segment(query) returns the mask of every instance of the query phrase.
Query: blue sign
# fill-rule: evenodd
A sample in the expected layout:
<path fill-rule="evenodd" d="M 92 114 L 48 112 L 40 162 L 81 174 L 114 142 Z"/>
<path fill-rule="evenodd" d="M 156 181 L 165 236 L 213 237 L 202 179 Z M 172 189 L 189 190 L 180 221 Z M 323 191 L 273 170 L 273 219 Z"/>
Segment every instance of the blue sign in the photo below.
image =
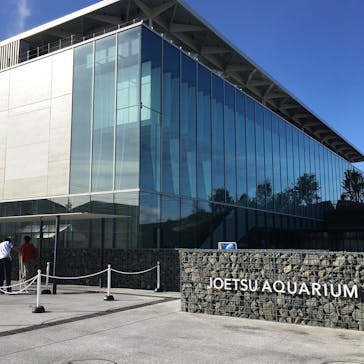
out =
<path fill-rule="evenodd" d="M 235 242 L 219 242 L 218 245 L 218 249 L 221 250 L 237 250 L 237 243 Z"/>

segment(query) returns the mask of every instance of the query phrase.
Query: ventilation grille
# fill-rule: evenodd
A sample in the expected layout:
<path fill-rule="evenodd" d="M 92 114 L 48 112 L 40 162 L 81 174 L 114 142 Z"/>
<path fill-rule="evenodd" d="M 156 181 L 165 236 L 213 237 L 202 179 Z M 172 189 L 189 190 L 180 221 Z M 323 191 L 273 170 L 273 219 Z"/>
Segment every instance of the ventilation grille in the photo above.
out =
<path fill-rule="evenodd" d="M 20 44 L 20 40 L 18 40 L 11 43 L 0 46 L 0 70 L 13 66 L 19 63 Z"/>

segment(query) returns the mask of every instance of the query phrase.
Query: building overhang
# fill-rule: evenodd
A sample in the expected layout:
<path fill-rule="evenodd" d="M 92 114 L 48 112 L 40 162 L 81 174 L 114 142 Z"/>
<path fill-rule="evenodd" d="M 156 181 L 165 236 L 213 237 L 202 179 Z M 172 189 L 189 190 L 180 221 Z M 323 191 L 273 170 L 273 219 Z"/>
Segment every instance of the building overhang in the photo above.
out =
<path fill-rule="evenodd" d="M 53 222 L 58 218 L 63 221 L 74 221 L 95 220 L 121 218 L 128 218 L 131 216 L 122 215 L 104 214 L 81 212 L 76 212 L 74 213 L 70 213 L 48 214 L 30 215 L 10 216 L 6 216 L 0 217 L 0 223 L 14 223 L 35 222 L 39 221 L 48 222 Z"/>
<path fill-rule="evenodd" d="M 278 82 L 233 45 L 181 0 L 103 0 L 91 6 L 21 34 L 6 41 L 0 43 L 0 47 L 7 43 L 21 40 L 29 43 L 33 47 L 38 47 L 72 37 L 80 39 L 86 39 L 105 30 L 124 26 L 134 22 L 143 21 L 160 33 L 166 38 L 190 53 L 202 63 L 267 107 L 348 161 L 354 163 L 364 161 L 364 155 L 311 110 L 288 91 Z"/>

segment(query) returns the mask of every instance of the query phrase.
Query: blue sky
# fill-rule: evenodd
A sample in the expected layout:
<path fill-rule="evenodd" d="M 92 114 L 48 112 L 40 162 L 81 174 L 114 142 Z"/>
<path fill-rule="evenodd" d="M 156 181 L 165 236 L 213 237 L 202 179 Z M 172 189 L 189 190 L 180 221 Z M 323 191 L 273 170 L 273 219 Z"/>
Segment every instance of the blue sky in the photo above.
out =
<path fill-rule="evenodd" d="M 355 146 L 364 152 L 364 139 L 363 116 L 361 109 L 364 98 L 364 27 L 363 22 L 364 0 L 225 0 L 184 0 L 217 29 L 222 34 L 328 123 Z M 0 40 L 96 2 L 92 0 L 1 0 L 0 15 Z M 359 166 L 364 170 L 364 163 Z"/>

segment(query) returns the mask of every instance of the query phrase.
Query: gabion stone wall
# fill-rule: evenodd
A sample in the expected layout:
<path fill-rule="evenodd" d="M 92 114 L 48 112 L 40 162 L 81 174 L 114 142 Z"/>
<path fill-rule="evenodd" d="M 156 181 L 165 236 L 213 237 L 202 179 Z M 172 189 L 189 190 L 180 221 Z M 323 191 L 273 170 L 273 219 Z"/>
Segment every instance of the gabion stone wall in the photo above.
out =
<path fill-rule="evenodd" d="M 181 250 L 180 254 L 181 272 L 181 287 L 182 311 L 194 313 L 202 313 L 254 319 L 261 319 L 289 323 L 358 330 L 364 331 L 364 253 L 260 251 L 221 251 Z"/>

